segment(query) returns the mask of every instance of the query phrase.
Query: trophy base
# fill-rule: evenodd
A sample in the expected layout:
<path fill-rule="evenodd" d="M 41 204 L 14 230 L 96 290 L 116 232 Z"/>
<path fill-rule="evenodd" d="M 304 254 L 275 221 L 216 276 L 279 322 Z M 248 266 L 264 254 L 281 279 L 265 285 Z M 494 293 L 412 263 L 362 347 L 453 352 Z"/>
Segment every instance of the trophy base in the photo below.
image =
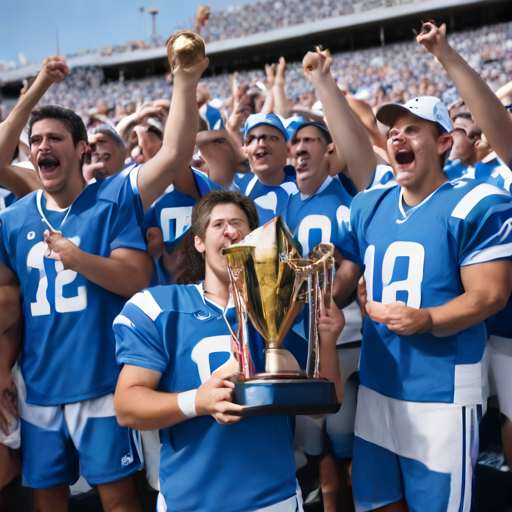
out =
<path fill-rule="evenodd" d="M 234 397 L 232 401 L 244 407 L 239 416 L 280 415 L 302 415 L 331 414 L 337 412 L 341 405 L 337 403 L 334 383 L 324 379 L 313 379 L 297 378 L 275 379 L 258 379 L 235 383 Z"/>

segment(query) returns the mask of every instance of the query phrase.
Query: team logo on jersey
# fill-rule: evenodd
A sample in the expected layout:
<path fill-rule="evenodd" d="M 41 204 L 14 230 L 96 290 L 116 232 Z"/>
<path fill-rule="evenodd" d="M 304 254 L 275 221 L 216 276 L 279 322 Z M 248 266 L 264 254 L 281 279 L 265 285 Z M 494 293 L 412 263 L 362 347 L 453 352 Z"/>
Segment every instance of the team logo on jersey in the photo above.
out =
<path fill-rule="evenodd" d="M 265 195 L 257 198 L 254 201 L 257 205 L 264 209 L 271 210 L 275 215 L 277 208 L 277 197 L 276 193 L 272 191 Z"/>
<path fill-rule="evenodd" d="M 196 312 L 195 311 L 194 316 L 199 320 L 208 320 L 214 317 L 212 315 L 208 312 L 207 312 L 200 310 Z"/>
<path fill-rule="evenodd" d="M 34 231 L 30 231 L 27 235 L 27 239 L 29 240 L 33 240 L 35 237 L 35 233 Z"/>
<path fill-rule="evenodd" d="M 126 466 L 130 465 L 133 461 L 133 459 L 131 455 L 129 453 L 121 458 L 121 464 L 123 467 Z"/>

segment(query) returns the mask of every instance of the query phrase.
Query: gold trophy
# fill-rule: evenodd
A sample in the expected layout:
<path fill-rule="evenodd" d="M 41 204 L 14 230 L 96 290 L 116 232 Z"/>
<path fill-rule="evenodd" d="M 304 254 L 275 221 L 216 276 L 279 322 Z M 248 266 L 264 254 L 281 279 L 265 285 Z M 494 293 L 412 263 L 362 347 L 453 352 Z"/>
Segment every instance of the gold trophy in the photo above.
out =
<path fill-rule="evenodd" d="M 239 333 L 235 350 L 240 366 L 240 379 L 235 385 L 234 401 L 244 407 L 243 415 L 288 414 L 292 415 L 333 413 L 339 409 L 333 383 L 319 377 L 319 347 L 318 318 L 323 308 L 328 307 L 332 292 L 334 246 L 328 243 L 322 243 L 316 246 L 307 257 L 302 257 L 300 245 L 293 237 L 280 215 L 268 223 L 252 232 L 241 242 L 222 249 L 226 256 L 239 325 Z M 284 348 L 283 343 L 297 316 L 306 302 L 308 306 L 308 337 L 307 350 L 302 350 L 298 347 Z M 249 334 L 249 320 L 264 340 L 264 367 L 260 364 L 259 372 L 255 361 L 261 360 L 261 346 Z M 295 348 L 297 355 L 307 353 L 307 358 L 302 357 L 302 366 L 293 354 Z"/>
<path fill-rule="evenodd" d="M 189 68 L 201 62 L 206 57 L 205 44 L 202 38 L 194 32 L 190 31 L 180 31 L 172 36 L 167 43 L 167 53 L 169 62 L 171 66 L 171 72 L 173 73 L 178 64 L 184 68 Z"/>

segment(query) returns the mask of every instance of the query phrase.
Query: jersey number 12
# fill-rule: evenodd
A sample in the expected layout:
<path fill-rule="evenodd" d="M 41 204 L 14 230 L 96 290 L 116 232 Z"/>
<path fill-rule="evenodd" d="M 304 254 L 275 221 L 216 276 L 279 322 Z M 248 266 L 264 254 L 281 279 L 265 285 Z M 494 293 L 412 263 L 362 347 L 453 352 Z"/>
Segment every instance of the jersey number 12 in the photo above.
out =
<path fill-rule="evenodd" d="M 87 305 L 87 291 L 85 286 L 79 286 L 77 295 L 73 297 L 64 297 L 64 286 L 72 283 L 77 278 L 77 272 L 70 270 L 64 270 L 62 262 L 55 260 L 55 267 L 56 272 L 55 283 L 55 310 L 60 313 L 76 312 L 86 309 Z M 43 242 L 39 242 L 31 248 L 27 257 L 27 265 L 29 273 L 34 268 L 39 271 L 39 282 L 36 294 L 36 302 L 31 302 L 31 312 L 33 316 L 38 316 L 49 315 L 51 311 L 51 307 L 47 297 L 48 279 L 44 264 L 44 255 L 46 246 Z M 80 237 L 72 237 L 68 239 L 78 247 L 80 243 Z"/>

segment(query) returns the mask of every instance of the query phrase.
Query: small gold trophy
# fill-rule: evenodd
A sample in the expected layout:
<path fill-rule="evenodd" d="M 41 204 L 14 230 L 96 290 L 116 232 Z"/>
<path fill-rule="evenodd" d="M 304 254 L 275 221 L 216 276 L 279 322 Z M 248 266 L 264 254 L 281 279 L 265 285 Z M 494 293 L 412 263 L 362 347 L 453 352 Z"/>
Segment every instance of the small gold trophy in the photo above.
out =
<path fill-rule="evenodd" d="M 338 410 L 334 384 L 319 377 L 319 346 L 318 319 L 323 307 L 329 306 L 332 290 L 334 245 L 325 242 L 315 247 L 307 257 L 301 257 L 301 249 L 280 216 L 251 233 L 241 242 L 225 248 L 222 253 L 227 256 L 228 267 L 239 324 L 239 335 L 235 349 L 240 366 L 241 380 L 235 384 L 234 401 L 244 407 L 243 415 L 287 414 L 295 415 L 332 413 Z M 302 367 L 291 351 L 283 347 L 283 342 L 304 304 L 308 304 L 308 333 L 307 358 Z M 249 320 L 265 341 L 265 366 L 258 371 L 254 362 L 260 358 L 256 351 L 262 349 L 249 338 Z"/>
<path fill-rule="evenodd" d="M 175 68 L 179 65 L 184 68 L 190 68 L 204 60 L 206 56 L 205 45 L 204 41 L 197 33 L 190 31 L 180 31 L 172 36 L 167 43 L 167 54 L 171 67 L 171 71 L 173 74 Z"/>

